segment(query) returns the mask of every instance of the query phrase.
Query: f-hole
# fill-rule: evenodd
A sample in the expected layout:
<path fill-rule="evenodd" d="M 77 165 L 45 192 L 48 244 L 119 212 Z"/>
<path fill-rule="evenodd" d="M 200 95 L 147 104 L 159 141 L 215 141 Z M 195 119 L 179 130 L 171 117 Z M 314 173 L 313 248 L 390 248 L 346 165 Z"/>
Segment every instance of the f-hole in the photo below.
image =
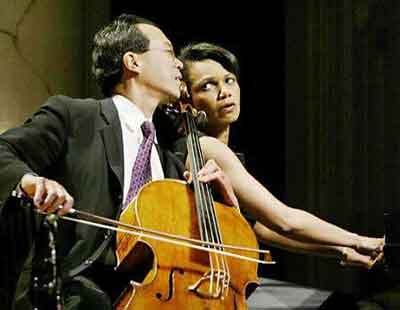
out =
<path fill-rule="evenodd" d="M 169 286 L 168 295 L 165 297 L 162 296 L 162 293 L 158 292 L 157 294 L 156 292 L 156 297 L 160 300 L 164 302 L 171 300 L 172 296 L 173 298 L 174 288 L 174 276 L 175 272 L 179 272 L 179 274 L 183 274 L 184 272 L 182 269 L 174 267 L 170 272 L 169 277 Z"/>

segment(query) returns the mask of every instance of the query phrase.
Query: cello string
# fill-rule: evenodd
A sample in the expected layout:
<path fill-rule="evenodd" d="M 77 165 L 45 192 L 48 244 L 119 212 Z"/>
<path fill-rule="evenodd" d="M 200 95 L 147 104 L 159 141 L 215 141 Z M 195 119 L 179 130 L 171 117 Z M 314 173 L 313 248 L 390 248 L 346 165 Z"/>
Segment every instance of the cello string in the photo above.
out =
<path fill-rule="evenodd" d="M 199 194 L 201 198 L 201 207 L 205 216 L 206 229 L 210 232 L 211 239 L 207 240 L 215 243 L 220 243 L 220 235 L 215 224 L 215 219 L 212 213 L 211 207 L 213 204 L 212 196 L 210 194 L 210 188 L 208 184 L 200 183 L 200 190 Z M 212 295 L 216 296 L 220 290 L 221 272 L 224 276 L 226 273 L 226 265 L 223 259 L 220 261 L 220 256 L 210 253 L 210 260 L 211 272 L 210 277 L 211 283 L 209 289 Z M 205 162 L 202 153 L 198 135 L 196 129 L 193 116 L 189 115 L 188 119 L 189 123 L 189 128 L 193 143 L 193 147 L 192 151 L 194 152 L 197 163 L 198 172 Z M 215 294 L 212 293 L 213 289 L 213 283 L 216 276 L 216 283 Z M 217 265 L 216 266 L 216 275 L 214 270 L 213 265 Z"/>
<path fill-rule="evenodd" d="M 203 206 L 202 190 L 202 186 L 198 179 L 198 172 L 200 169 L 200 165 L 199 160 L 196 156 L 196 153 L 194 149 L 194 131 L 191 123 L 190 122 L 190 117 L 187 112 L 185 115 L 186 126 L 188 135 L 187 139 L 188 151 L 191 161 L 190 160 L 193 181 L 195 193 L 196 206 L 197 214 L 199 221 L 199 230 L 202 232 L 201 237 L 202 240 L 206 240 L 208 242 L 215 242 L 211 237 L 210 241 L 209 232 L 206 223 L 205 209 Z M 214 264 L 211 253 L 207 253 L 209 254 L 210 274 L 210 278 L 209 293 L 212 294 L 213 287 L 214 269 Z M 209 249 L 210 247 L 208 244 L 207 246 Z"/>
<path fill-rule="evenodd" d="M 207 209 L 207 213 L 212 231 L 215 236 L 216 241 L 220 246 L 222 243 L 222 234 L 220 228 L 218 219 L 216 213 L 210 187 L 208 184 L 204 184 L 205 194 L 206 195 L 205 200 L 207 203 L 206 207 Z M 223 278 L 223 283 L 229 282 L 230 276 L 229 265 L 227 264 L 226 257 L 223 255 L 222 260 Z M 201 165 L 203 166 L 205 161 L 202 153 L 201 146 L 197 132 L 193 130 L 195 133 L 195 140 L 197 152 L 200 157 Z M 220 251 L 224 251 L 223 247 L 219 246 L 218 248 Z M 195 126 L 194 120 L 192 116 L 192 122 L 194 128 Z M 218 279 L 220 278 L 220 274 L 218 271 Z M 217 255 L 218 263 L 220 258 Z M 222 284 L 222 289 L 224 286 Z"/>
<path fill-rule="evenodd" d="M 195 178 L 196 183 L 195 192 L 196 200 L 197 204 L 196 205 L 197 211 L 201 214 L 202 220 L 201 224 L 202 228 L 205 232 L 204 239 L 209 242 L 216 243 L 212 230 L 208 226 L 208 217 L 206 205 L 207 201 L 206 201 L 204 192 L 205 188 L 204 184 L 200 183 L 198 179 L 198 173 L 201 168 L 204 164 L 202 161 L 201 154 L 196 147 L 196 133 L 191 114 L 186 113 L 186 117 L 188 133 L 189 138 L 191 143 L 188 151 L 191 155 L 192 161 L 192 172 Z M 210 277 L 209 294 L 213 295 L 215 267 L 214 269 L 214 257 L 212 253 L 209 253 Z M 216 261 L 216 267 L 219 271 L 219 261 Z"/>
<path fill-rule="evenodd" d="M 221 232 L 218 225 L 217 226 L 218 221 L 214 207 L 214 204 L 209 184 L 204 184 L 204 182 L 201 186 L 202 192 L 201 191 L 203 205 L 202 208 L 204 207 L 208 226 L 210 230 L 212 237 L 211 241 L 216 243 L 221 244 L 222 240 L 221 236 Z M 222 262 L 220 262 L 220 258 L 218 255 L 210 255 L 212 261 L 215 256 L 217 268 L 217 286 L 216 291 L 219 292 L 220 288 L 220 281 L 226 284 L 227 279 L 226 276 L 229 275 L 229 271 L 225 256 L 222 257 Z M 195 128 L 196 128 L 194 120 L 191 114 L 189 117 L 190 124 L 190 128 L 194 143 L 194 148 L 193 150 L 198 157 L 198 168 L 203 167 L 205 162 L 201 148 L 199 137 Z M 224 249 L 219 246 L 218 248 L 221 252 Z M 222 265 L 222 271 L 223 277 L 221 280 L 221 267 Z M 215 275 L 211 274 L 212 278 Z M 221 286 L 223 289 L 224 285 Z"/>

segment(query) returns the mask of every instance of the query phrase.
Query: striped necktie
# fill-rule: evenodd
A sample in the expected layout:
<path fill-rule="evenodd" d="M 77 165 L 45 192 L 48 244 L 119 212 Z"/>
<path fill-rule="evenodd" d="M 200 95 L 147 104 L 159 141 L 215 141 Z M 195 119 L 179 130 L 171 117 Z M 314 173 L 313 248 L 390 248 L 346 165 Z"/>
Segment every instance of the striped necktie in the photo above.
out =
<path fill-rule="evenodd" d="M 153 123 L 149 121 L 146 121 L 142 123 L 141 127 L 143 135 L 143 140 L 139 147 L 138 153 L 132 170 L 130 185 L 127 194 L 124 205 L 124 208 L 129 204 L 136 195 L 141 187 L 145 184 L 151 181 L 152 177 L 151 172 L 151 162 L 150 164 L 152 146 L 154 142 L 155 134 L 155 129 Z"/>

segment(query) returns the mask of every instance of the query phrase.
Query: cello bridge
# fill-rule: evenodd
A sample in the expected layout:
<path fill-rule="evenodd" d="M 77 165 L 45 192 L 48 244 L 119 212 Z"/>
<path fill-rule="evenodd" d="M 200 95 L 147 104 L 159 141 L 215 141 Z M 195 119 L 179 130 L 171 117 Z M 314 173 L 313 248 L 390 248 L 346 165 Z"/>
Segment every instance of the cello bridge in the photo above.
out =
<path fill-rule="evenodd" d="M 224 299 L 228 292 L 229 282 L 229 276 L 226 271 L 220 270 L 218 271 L 209 271 L 204 274 L 200 279 L 193 284 L 188 287 L 188 290 L 198 295 L 199 297 L 213 299 Z"/>

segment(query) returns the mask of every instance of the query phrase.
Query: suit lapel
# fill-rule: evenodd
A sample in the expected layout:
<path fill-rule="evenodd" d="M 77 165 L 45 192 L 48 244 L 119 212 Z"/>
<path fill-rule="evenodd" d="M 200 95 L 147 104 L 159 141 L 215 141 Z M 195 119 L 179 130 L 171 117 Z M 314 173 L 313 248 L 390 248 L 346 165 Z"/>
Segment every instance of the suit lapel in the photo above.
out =
<path fill-rule="evenodd" d="M 169 151 L 163 150 L 157 143 L 156 146 L 164 173 L 165 178 L 181 179 L 185 170 L 185 167 L 181 160 Z"/>
<path fill-rule="evenodd" d="M 111 98 L 107 98 L 100 102 L 101 108 L 101 115 L 105 122 L 105 126 L 100 131 L 105 148 L 108 164 L 110 168 L 116 176 L 119 181 L 122 191 L 124 183 L 124 170 L 123 147 L 122 130 L 117 110 Z M 183 164 L 177 159 L 171 161 L 169 157 L 157 143 L 156 146 L 164 173 L 166 177 L 179 178 L 184 169 Z M 175 171 L 177 166 L 179 166 L 179 171 Z"/>
<path fill-rule="evenodd" d="M 102 116 L 106 123 L 106 126 L 99 131 L 102 137 L 107 157 L 108 164 L 111 169 L 116 176 L 122 189 L 124 182 L 124 171 L 123 148 L 122 131 L 117 111 L 111 98 L 107 98 L 100 102 L 101 108 L 101 112 Z"/>
<path fill-rule="evenodd" d="M 160 160 L 162 168 L 165 174 L 166 170 L 166 168 L 165 164 L 166 164 L 165 160 L 165 156 L 164 151 L 163 153 L 161 146 L 160 148 L 159 144 L 155 144 Z"/>

